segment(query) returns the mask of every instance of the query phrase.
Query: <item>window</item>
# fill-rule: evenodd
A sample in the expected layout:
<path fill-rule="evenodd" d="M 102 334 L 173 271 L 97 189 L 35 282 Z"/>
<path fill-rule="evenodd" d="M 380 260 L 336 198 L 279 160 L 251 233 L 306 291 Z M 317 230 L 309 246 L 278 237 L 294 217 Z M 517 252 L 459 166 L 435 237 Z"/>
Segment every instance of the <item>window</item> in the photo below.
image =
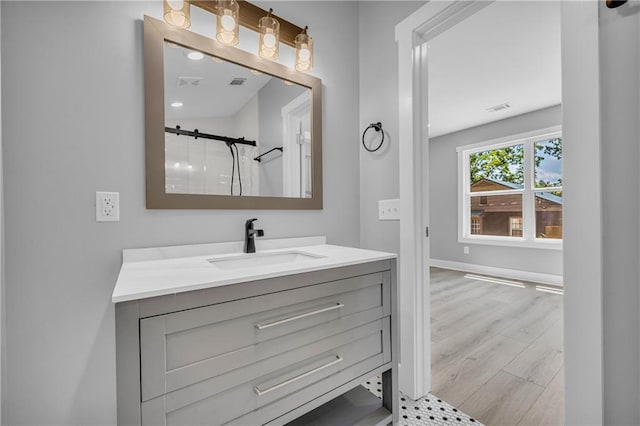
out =
<path fill-rule="evenodd" d="M 555 130 L 526 135 L 459 148 L 461 194 L 459 231 L 461 241 L 492 244 L 559 247 L 562 237 L 562 141 L 560 132 Z"/>
<path fill-rule="evenodd" d="M 521 237 L 523 236 L 523 218 L 521 217 L 510 217 L 510 236 Z"/>
<path fill-rule="evenodd" d="M 481 218 L 479 217 L 472 217 L 471 220 L 471 234 L 481 234 Z"/>

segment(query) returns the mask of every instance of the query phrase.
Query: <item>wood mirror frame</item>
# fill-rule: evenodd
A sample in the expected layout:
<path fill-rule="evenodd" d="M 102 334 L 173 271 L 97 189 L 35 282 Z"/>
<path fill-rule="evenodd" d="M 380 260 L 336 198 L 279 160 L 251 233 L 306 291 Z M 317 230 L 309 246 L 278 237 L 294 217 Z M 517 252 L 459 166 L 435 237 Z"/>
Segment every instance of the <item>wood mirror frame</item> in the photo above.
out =
<path fill-rule="evenodd" d="M 225 46 L 214 40 L 187 30 L 174 28 L 160 20 L 144 16 L 144 71 L 145 83 L 146 209 L 322 209 L 323 198 L 322 187 L 322 121 L 321 80 L 280 64 L 262 59 L 255 55 L 236 48 Z M 311 92 L 311 150 L 312 196 L 308 198 L 301 198 L 168 193 L 165 192 L 165 122 L 164 89 L 164 49 L 165 41 L 198 51 L 309 88 Z"/>

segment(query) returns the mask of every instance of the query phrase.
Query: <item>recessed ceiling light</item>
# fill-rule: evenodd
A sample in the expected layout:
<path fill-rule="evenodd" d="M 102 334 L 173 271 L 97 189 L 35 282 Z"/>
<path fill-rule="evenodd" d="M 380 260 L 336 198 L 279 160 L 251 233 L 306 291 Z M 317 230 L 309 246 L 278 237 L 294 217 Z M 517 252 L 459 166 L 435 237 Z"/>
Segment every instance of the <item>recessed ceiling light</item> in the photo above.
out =
<path fill-rule="evenodd" d="M 187 54 L 187 57 L 192 60 L 200 60 L 204 58 L 204 54 L 200 52 L 196 51 L 192 51 Z"/>
<path fill-rule="evenodd" d="M 183 103 L 181 102 L 173 102 L 172 104 L 171 102 L 171 107 L 175 108 L 179 108 L 183 106 Z"/>

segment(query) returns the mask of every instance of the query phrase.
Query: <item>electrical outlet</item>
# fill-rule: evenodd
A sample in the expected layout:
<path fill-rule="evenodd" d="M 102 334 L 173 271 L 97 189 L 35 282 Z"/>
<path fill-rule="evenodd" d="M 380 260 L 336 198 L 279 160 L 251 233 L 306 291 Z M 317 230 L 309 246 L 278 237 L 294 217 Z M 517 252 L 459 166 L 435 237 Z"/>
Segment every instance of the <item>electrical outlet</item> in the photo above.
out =
<path fill-rule="evenodd" d="M 96 222 L 116 222 L 120 220 L 119 213 L 119 192 L 96 192 Z"/>
<path fill-rule="evenodd" d="M 399 199 L 392 199 L 388 200 L 379 200 L 378 205 L 379 216 L 379 220 L 399 220 L 400 216 Z"/>
<path fill-rule="evenodd" d="M 469 254 L 469 247 L 467 246 L 463 246 L 463 253 L 465 254 Z"/>

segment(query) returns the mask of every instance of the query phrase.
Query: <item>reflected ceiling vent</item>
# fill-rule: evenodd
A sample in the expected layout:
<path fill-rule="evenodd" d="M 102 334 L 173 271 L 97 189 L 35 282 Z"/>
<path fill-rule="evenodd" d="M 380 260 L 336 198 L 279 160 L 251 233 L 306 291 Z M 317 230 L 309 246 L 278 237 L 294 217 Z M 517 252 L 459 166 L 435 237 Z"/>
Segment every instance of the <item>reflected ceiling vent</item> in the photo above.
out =
<path fill-rule="evenodd" d="M 177 80 L 177 86 L 179 87 L 192 86 L 199 86 L 201 82 L 204 79 L 201 77 L 195 77 L 179 76 Z"/>
<path fill-rule="evenodd" d="M 246 78 L 242 78 L 236 77 L 237 78 L 233 78 L 229 84 L 233 86 L 236 85 L 238 86 L 244 84 L 244 83 L 246 80 Z"/>
<path fill-rule="evenodd" d="M 508 103 L 504 103 L 497 105 L 491 107 L 486 109 L 487 112 L 496 112 L 510 108 L 511 108 L 511 104 L 507 102 Z"/>

